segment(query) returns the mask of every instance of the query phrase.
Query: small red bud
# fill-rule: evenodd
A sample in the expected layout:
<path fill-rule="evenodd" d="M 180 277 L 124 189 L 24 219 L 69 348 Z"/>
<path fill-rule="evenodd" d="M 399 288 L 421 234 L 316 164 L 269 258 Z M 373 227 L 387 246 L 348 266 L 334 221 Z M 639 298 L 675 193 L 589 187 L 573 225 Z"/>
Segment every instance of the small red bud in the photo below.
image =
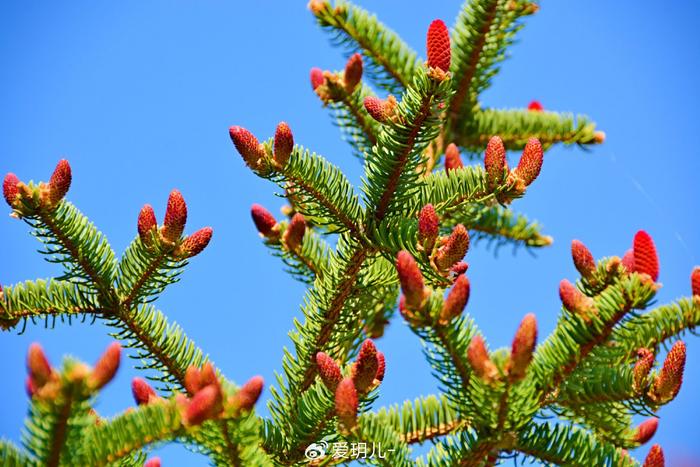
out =
<path fill-rule="evenodd" d="M 376 380 L 381 381 L 383 381 L 385 375 L 386 367 L 386 362 L 385 355 L 381 352 L 377 352 L 377 359 L 378 363 L 377 372 L 375 376 Z"/>
<path fill-rule="evenodd" d="M 310 70 L 310 79 L 313 90 L 316 90 L 319 86 L 323 85 L 325 79 L 323 73 L 323 71 L 319 68 L 315 67 Z"/>
<path fill-rule="evenodd" d="M 210 384 L 219 384 L 215 369 L 211 362 L 207 361 L 202 366 L 199 377 L 201 388 Z"/>
<path fill-rule="evenodd" d="M 427 204 L 420 211 L 418 219 L 418 241 L 428 253 L 432 252 L 436 240 L 439 233 L 439 219 L 432 204 Z"/>
<path fill-rule="evenodd" d="M 422 274 L 413 256 L 407 250 L 403 250 L 398 253 L 397 258 L 396 266 L 403 293 L 405 297 L 405 303 L 408 308 L 415 309 L 419 309 L 421 306 L 425 297 L 425 288 Z"/>
<path fill-rule="evenodd" d="M 634 271 L 640 273 L 648 274 L 654 282 L 658 280 L 659 272 L 659 262 L 654 243 L 650 235 L 641 229 L 635 235 L 633 244 L 634 264 Z"/>
<path fill-rule="evenodd" d="M 316 356 L 316 361 L 318 368 L 319 375 L 322 381 L 327 388 L 332 391 L 336 390 L 338 383 L 342 380 L 342 376 L 340 368 L 335 360 L 324 352 L 318 352 Z"/>
<path fill-rule="evenodd" d="M 145 204 L 142 208 L 138 215 L 137 228 L 138 234 L 141 240 L 145 244 L 150 243 L 152 239 L 151 234 L 152 231 L 157 228 L 157 222 L 154 210 L 150 204 Z"/>
<path fill-rule="evenodd" d="M 289 223 L 284 235 L 284 241 L 287 247 L 290 251 L 294 251 L 301 246 L 306 229 L 306 222 L 304 216 L 299 213 L 294 214 L 294 215 Z"/>
<path fill-rule="evenodd" d="M 351 429 L 357 424 L 357 415 L 359 403 L 357 391 L 354 385 L 352 378 L 348 377 L 342 380 L 338 385 L 335 394 L 335 403 L 336 413 L 342 425 L 347 429 Z"/>
<path fill-rule="evenodd" d="M 643 422 L 638 426 L 636 430 L 633 438 L 634 442 L 641 445 L 647 443 L 654 435 L 657 430 L 658 426 L 658 418 L 649 418 Z"/>
<path fill-rule="evenodd" d="M 621 261 L 622 265 L 624 265 L 628 273 L 634 272 L 635 270 L 634 253 L 632 249 L 628 249 L 624 255 Z"/>
<path fill-rule="evenodd" d="M 199 391 L 203 386 L 201 383 L 201 373 L 200 369 L 195 366 L 189 366 L 185 373 L 184 382 L 184 386 L 188 393 L 193 395 Z"/>
<path fill-rule="evenodd" d="M 468 348 L 467 357 L 474 373 L 480 378 L 488 382 L 492 381 L 498 376 L 498 370 L 490 358 L 483 339 L 480 335 L 476 335 L 472 339 Z"/>
<path fill-rule="evenodd" d="M 450 143 L 445 150 L 445 170 L 448 172 L 463 167 L 464 165 L 462 161 L 458 147 L 454 143 Z"/>
<path fill-rule="evenodd" d="M 469 247 L 469 236 L 467 230 L 462 224 L 458 224 L 454 228 L 451 234 L 444 245 L 439 249 L 435 257 L 435 263 L 438 268 L 443 271 L 447 270 L 459 261 L 463 259 L 467 252 Z"/>
<path fill-rule="evenodd" d="M 257 171 L 263 168 L 263 162 L 266 157 L 265 150 L 260 144 L 258 140 L 251 132 L 244 128 L 239 126 L 233 126 L 229 128 L 229 134 L 237 150 L 249 167 L 255 171 Z"/>
<path fill-rule="evenodd" d="M 606 136 L 605 132 L 601 131 L 595 131 L 594 134 L 594 142 L 597 144 L 601 144 L 605 142 Z"/>
<path fill-rule="evenodd" d="M 51 204 L 55 204 L 65 197 L 65 196 L 69 190 L 71 184 L 72 178 L 71 168 L 67 160 L 63 159 L 58 162 L 58 163 L 48 183 L 49 195 L 49 201 Z"/>
<path fill-rule="evenodd" d="M 210 384 L 199 390 L 192 398 L 186 408 L 185 414 L 183 418 L 186 424 L 194 426 L 199 425 L 205 421 L 216 417 L 222 409 L 222 395 L 221 390 L 218 384 Z"/>
<path fill-rule="evenodd" d="M 17 176 L 13 173 L 8 173 L 5 177 L 3 183 L 3 195 L 6 201 L 12 208 L 16 199 L 19 193 L 17 185 L 20 181 Z"/>
<path fill-rule="evenodd" d="M 387 116 L 385 111 L 384 102 L 380 98 L 373 96 L 367 96 L 364 100 L 364 106 L 366 110 L 373 119 L 381 123 L 383 123 L 387 120 Z"/>
<path fill-rule="evenodd" d="M 695 267 L 692 272 L 691 275 L 691 285 L 692 295 L 695 296 L 700 296 L 700 267 Z"/>
<path fill-rule="evenodd" d="M 274 139 L 274 159 L 280 166 L 284 166 L 288 160 L 294 148 L 294 142 L 293 135 L 290 128 L 286 122 L 280 122 L 276 128 Z"/>
<path fill-rule="evenodd" d="M 655 358 L 654 354 L 648 348 L 639 348 L 637 352 L 638 359 L 633 368 L 633 387 L 635 391 L 640 392 L 644 390 L 646 386 L 646 380 L 653 366 Z"/>
<path fill-rule="evenodd" d="M 95 389 L 100 389 L 113 379 L 119 367 L 121 352 L 121 347 L 119 343 L 114 342 L 108 346 L 107 349 L 96 363 L 89 377 L 89 384 Z"/>
<path fill-rule="evenodd" d="M 443 305 L 440 315 L 440 321 L 444 323 L 448 323 L 460 315 L 464 309 L 468 301 L 470 292 L 470 283 L 467 277 L 463 273 L 457 277 L 457 278 Z"/>
<path fill-rule="evenodd" d="M 136 403 L 139 405 L 143 405 L 148 404 L 151 399 L 157 398 L 157 395 L 155 391 L 143 378 L 135 377 L 132 381 L 132 393 Z"/>
<path fill-rule="evenodd" d="M 643 467 L 665 467 L 665 461 L 663 451 L 660 445 L 657 444 L 653 445 L 648 453 L 643 465 Z"/>
<path fill-rule="evenodd" d="M 460 261 L 456 263 L 450 268 L 450 272 L 457 276 L 463 274 L 467 271 L 469 266 L 467 262 L 461 261 Z"/>
<path fill-rule="evenodd" d="M 494 136 L 490 138 L 485 151 L 484 162 L 484 168 L 487 176 L 488 186 L 491 191 L 502 183 L 508 166 L 506 156 L 506 151 L 502 139 L 498 136 Z"/>
<path fill-rule="evenodd" d="M 537 326 L 536 319 L 534 314 L 527 314 L 522 321 L 515 335 L 512 345 L 511 355 L 509 365 L 509 376 L 512 381 L 518 381 L 523 379 L 528 366 L 531 362 L 537 339 Z"/>
<path fill-rule="evenodd" d="M 257 229 L 263 236 L 267 236 L 271 233 L 277 222 L 272 214 L 262 206 L 258 204 L 253 204 L 251 208 L 251 215 Z"/>
<path fill-rule="evenodd" d="M 208 245 L 211 239 L 214 230 L 210 227 L 204 227 L 186 238 L 180 246 L 180 250 L 185 257 L 194 257 L 203 251 Z"/>
<path fill-rule="evenodd" d="M 449 72 L 451 57 L 451 49 L 449 32 L 444 22 L 438 19 L 433 21 L 430 25 L 428 30 L 426 43 L 427 57 L 427 62 L 429 67 L 438 68 L 445 72 Z"/>
<path fill-rule="evenodd" d="M 239 410 L 246 412 L 252 410 L 252 409 L 259 398 L 262 392 L 264 384 L 264 379 L 260 376 L 254 376 L 244 384 L 234 397 L 235 397 L 236 404 Z"/>
<path fill-rule="evenodd" d="M 515 171 L 515 175 L 522 181 L 525 186 L 529 186 L 539 175 L 543 162 L 543 149 L 539 140 L 535 138 L 530 138 L 527 142 Z"/>
<path fill-rule="evenodd" d="M 366 339 L 362 345 L 357 359 L 352 368 L 352 378 L 357 392 L 364 393 L 371 387 L 376 376 L 378 368 L 377 351 L 375 344 L 370 339 Z"/>
<path fill-rule="evenodd" d="M 161 461 L 159 457 L 153 457 L 146 462 L 143 467 L 161 467 Z"/>
<path fill-rule="evenodd" d="M 594 308 L 594 303 L 592 299 L 586 296 L 580 291 L 570 282 L 566 279 L 564 279 L 560 282 L 559 291 L 559 295 L 563 305 L 569 311 L 582 317 L 586 318 Z"/>
<path fill-rule="evenodd" d="M 346 63 L 344 78 L 345 89 L 348 94 L 352 94 L 355 89 L 361 80 L 363 71 L 363 64 L 361 55 L 358 53 L 354 53 Z"/>
<path fill-rule="evenodd" d="M 664 361 L 663 366 L 653 385 L 651 395 L 653 399 L 662 402 L 667 402 L 675 398 L 681 388 L 686 358 L 686 345 L 681 341 L 677 341 L 672 347 Z"/>
<path fill-rule="evenodd" d="M 164 240 L 173 243 L 179 240 L 184 230 L 187 218 L 187 207 L 184 199 L 181 193 L 176 189 L 171 191 L 168 199 L 164 222 L 161 230 L 161 234 Z"/>
<path fill-rule="evenodd" d="M 596 265 L 593 256 L 587 247 L 579 240 L 573 240 L 571 246 L 572 256 L 575 267 L 584 278 L 590 278 L 596 269 Z"/>
<path fill-rule="evenodd" d="M 40 388 L 49 381 L 50 378 L 53 371 L 42 347 L 37 343 L 32 343 L 29 348 L 27 360 L 27 368 L 34 388 L 36 389 Z"/>
<path fill-rule="evenodd" d="M 536 100 L 532 100 L 528 105 L 528 110 L 532 112 L 542 112 L 544 109 L 543 105 L 538 101 Z"/>

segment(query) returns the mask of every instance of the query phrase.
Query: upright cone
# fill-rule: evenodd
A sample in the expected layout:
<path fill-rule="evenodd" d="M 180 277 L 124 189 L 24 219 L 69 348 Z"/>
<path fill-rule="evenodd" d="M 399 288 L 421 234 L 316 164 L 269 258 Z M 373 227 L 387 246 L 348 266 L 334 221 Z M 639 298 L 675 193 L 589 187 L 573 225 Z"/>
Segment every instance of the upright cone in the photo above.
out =
<path fill-rule="evenodd" d="M 428 67 L 438 68 L 444 72 L 448 72 L 450 67 L 451 57 L 451 49 L 449 32 L 445 24 L 442 20 L 437 19 L 432 22 L 429 27 L 426 40 L 427 60 Z"/>

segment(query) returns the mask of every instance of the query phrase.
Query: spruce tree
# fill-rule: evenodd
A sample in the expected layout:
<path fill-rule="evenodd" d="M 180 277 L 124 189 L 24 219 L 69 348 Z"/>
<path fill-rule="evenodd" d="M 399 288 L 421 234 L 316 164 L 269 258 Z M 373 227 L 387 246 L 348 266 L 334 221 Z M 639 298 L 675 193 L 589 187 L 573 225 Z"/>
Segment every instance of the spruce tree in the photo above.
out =
<path fill-rule="evenodd" d="M 39 344 L 32 344 L 27 355 L 29 411 L 21 446 L 0 440 L 2 465 L 92 466 L 105 465 L 161 465 L 157 458 L 147 459 L 153 445 L 176 441 L 203 452 L 216 466 L 333 465 L 351 460 L 338 455 L 338 446 L 381 446 L 385 451 L 361 461 L 388 466 L 491 466 L 515 457 L 556 465 L 613 466 L 640 465 L 627 451 L 651 440 L 659 421 L 652 414 L 679 394 L 687 351 L 679 337 L 700 323 L 700 267 L 691 272 L 691 295 L 666 305 L 650 306 L 659 287 L 659 262 L 652 237 L 639 230 L 628 253 L 596 259 L 578 239 L 571 243 L 572 260 L 580 276 L 573 284 L 564 278 L 559 286 L 562 307 L 555 330 L 545 338 L 538 338 L 536 315 L 528 314 L 520 322 L 510 348 L 489 350 L 486 340 L 465 310 L 470 295 L 468 249 L 477 240 L 539 248 L 551 244 L 538 225 L 509 208 L 539 176 L 546 150 L 556 144 L 596 145 L 606 138 L 587 117 L 545 110 L 535 101 L 527 109 L 505 110 L 483 108 L 478 97 L 488 87 L 527 16 L 538 12 L 537 4 L 524 0 L 466 0 L 450 32 L 442 20 L 432 21 L 427 32 L 425 60 L 367 11 L 344 1 L 312 0 L 308 8 L 349 57 L 344 71 L 311 70 L 311 88 L 332 115 L 365 171 L 361 186 L 355 188 L 333 163 L 295 142 L 290 127 L 280 122 L 271 138 L 261 141 L 240 125 L 228 130 L 236 150 L 253 173 L 272 182 L 289 202 L 281 221 L 257 203 L 250 212 L 263 243 L 308 290 L 291 334 L 293 351 L 285 351 L 278 379 L 270 388 L 269 417 L 258 416 L 254 408 L 264 386 L 260 376 L 238 385 L 219 372 L 211 359 L 154 305 L 158 297 L 207 246 L 214 231 L 209 227 L 186 233 L 187 205 L 178 190 L 171 191 L 161 224 L 150 204 L 138 213 L 136 237 L 119 258 L 103 235 L 66 197 L 73 179 L 69 162 L 60 160 L 48 182 L 24 182 L 11 173 L 4 178 L 3 193 L 14 218 L 23 220 L 40 243 L 46 259 L 64 268 L 60 277 L 1 286 L 0 327 L 7 332 L 42 323 L 52 326 L 88 319 L 106 322 L 116 339 L 92 367 L 68 357 L 59 367 L 51 365 Z M 421 340 L 442 392 L 380 409 L 375 404 L 389 359 L 381 352 L 381 335 L 389 321 L 403 321 Z M 123 351 L 135 357 L 154 380 L 133 379 L 135 407 L 113 417 L 103 417 L 92 408 L 96 397 L 118 370 Z M 662 448 L 655 444 L 642 465 L 664 466 Z M 427 455 L 415 457 L 412 445 L 433 443 Z M 520 155 L 516 167 L 509 167 L 507 151 Z M 647 421 L 633 427 L 632 415 L 648 415 Z M 661 362 L 655 356 L 665 347 L 670 349 Z"/>

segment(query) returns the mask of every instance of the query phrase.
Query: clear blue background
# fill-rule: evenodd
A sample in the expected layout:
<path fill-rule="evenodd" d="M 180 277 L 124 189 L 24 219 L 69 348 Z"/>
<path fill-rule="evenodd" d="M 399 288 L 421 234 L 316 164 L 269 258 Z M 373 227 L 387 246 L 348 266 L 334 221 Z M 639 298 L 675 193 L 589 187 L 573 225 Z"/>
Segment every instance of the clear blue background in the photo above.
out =
<path fill-rule="evenodd" d="M 157 305 L 210 355 L 227 376 L 240 383 L 257 373 L 272 381 L 303 293 L 262 245 L 249 218 L 249 205 L 258 201 L 277 211 L 281 201 L 273 196 L 274 187 L 245 168 L 228 139 L 227 127 L 241 124 L 266 139 L 280 120 L 288 120 L 297 141 L 327 156 L 359 183 L 360 168 L 308 85 L 308 71 L 313 65 L 337 70 L 345 64 L 340 51 L 333 49 L 306 9 L 305 2 L 135 1 L 0 2 L 0 173 L 15 172 L 22 179 L 47 180 L 58 158 L 68 157 L 75 175 L 69 197 L 109 238 L 116 252 L 121 252 L 135 234 L 137 212 L 145 202 L 153 203 L 161 220 L 169 190 L 177 186 L 184 194 L 190 210 L 188 232 L 209 224 L 216 230 L 210 247 L 192 263 L 179 284 L 169 288 Z M 543 3 L 540 13 L 528 19 L 510 58 L 483 99 L 486 106 L 517 107 L 537 98 L 548 108 L 590 114 L 607 134 L 606 144 L 589 151 L 558 147 L 547 153 L 543 173 L 524 199 L 512 207 L 541 221 L 556 243 L 534 255 L 503 249 L 497 257 L 482 245 L 469 253 L 472 298 L 468 308 L 493 346 L 508 345 L 522 315 L 535 311 L 543 338 L 552 330 L 560 306 L 556 289 L 561 278 L 576 278 L 569 256 L 570 239 L 581 238 L 597 256 L 625 253 L 637 228 L 647 229 L 655 238 L 661 259 L 660 304 L 689 293 L 689 272 L 700 260 L 700 225 L 698 218 L 700 154 L 696 143 L 700 36 L 696 32 L 700 6 L 697 2 L 599 1 Z M 0 333 L 0 435 L 18 441 L 28 401 L 23 389 L 25 352 L 31 341 L 40 341 L 55 364 L 67 353 L 92 363 L 109 343 L 108 329 L 100 324 L 30 328 L 23 335 Z M 654 441 L 663 445 L 671 466 L 698 464 L 700 404 L 700 341 L 690 336 L 685 384 L 677 400 L 661 410 L 661 424 Z M 377 345 L 387 353 L 388 369 L 380 403 L 392 403 L 435 391 L 436 386 L 422 357 L 419 343 L 397 319 Z M 425 30 L 434 17 L 453 24 L 460 2 L 362 1 L 423 55 Z M 56 267 L 43 262 L 24 224 L 4 216 L 0 221 L 0 284 L 56 275 Z M 97 410 L 110 416 L 132 405 L 129 384 L 135 373 L 127 359 L 117 377 L 101 395 Z M 166 466 L 205 465 L 206 459 L 177 446 L 158 450 Z M 643 457 L 647 447 L 633 453 Z"/>

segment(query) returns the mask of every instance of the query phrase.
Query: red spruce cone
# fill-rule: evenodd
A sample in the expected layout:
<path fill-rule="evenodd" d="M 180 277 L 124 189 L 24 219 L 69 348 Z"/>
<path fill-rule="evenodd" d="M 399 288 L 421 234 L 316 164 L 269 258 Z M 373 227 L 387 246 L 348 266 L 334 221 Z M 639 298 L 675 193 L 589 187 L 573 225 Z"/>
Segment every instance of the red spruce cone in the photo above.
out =
<path fill-rule="evenodd" d="M 439 233 L 439 219 L 432 204 L 427 204 L 420 211 L 418 219 L 418 241 L 427 253 L 431 253 Z"/>
<path fill-rule="evenodd" d="M 377 357 L 378 365 L 377 372 L 375 376 L 375 377 L 379 382 L 383 381 L 385 375 L 386 367 L 385 355 L 381 352 L 377 352 Z"/>
<path fill-rule="evenodd" d="M 536 100 L 532 100 L 528 105 L 528 110 L 534 112 L 542 112 L 544 109 L 543 105 L 538 101 Z"/>
<path fill-rule="evenodd" d="M 284 166 L 292 153 L 294 146 L 294 142 L 293 135 L 290 128 L 286 122 L 281 122 L 277 125 L 274 140 L 274 146 L 273 155 L 274 159 L 280 166 Z"/>
<path fill-rule="evenodd" d="M 185 239 L 179 248 L 182 254 L 187 257 L 193 257 L 197 255 L 207 247 L 213 234 L 213 229 L 210 227 L 206 227 L 197 231 Z"/>
<path fill-rule="evenodd" d="M 418 265 L 412 255 L 407 250 L 403 250 L 398 253 L 397 258 L 396 266 L 401 286 L 405 299 L 405 305 L 409 308 L 415 310 L 420 309 L 426 294 L 423 277 Z"/>
<path fill-rule="evenodd" d="M 261 394 L 264 386 L 264 379 L 260 376 L 254 376 L 244 384 L 238 392 L 234 396 L 238 409 L 242 411 L 251 411 Z"/>
<path fill-rule="evenodd" d="M 335 405 L 336 413 L 340 421 L 344 428 L 350 430 L 357 424 L 357 414 L 359 403 L 357 391 L 354 385 L 352 378 L 348 377 L 342 380 L 338 385 L 335 394 Z"/>
<path fill-rule="evenodd" d="M 62 199 L 63 199 L 69 190 L 71 184 L 72 178 L 71 168 L 67 160 L 63 159 L 58 162 L 58 163 L 48 183 L 48 197 L 50 205 L 55 205 Z"/>
<path fill-rule="evenodd" d="M 370 339 L 366 339 L 363 343 L 356 361 L 353 365 L 352 370 L 352 380 L 358 393 L 365 393 L 370 389 L 376 376 L 378 369 L 377 350 L 375 345 Z"/>
<path fill-rule="evenodd" d="M 88 381 L 91 387 L 97 390 L 103 387 L 113 379 L 119 367 L 121 352 L 121 347 L 119 343 L 114 342 L 107 347 L 107 349 L 97 362 L 94 367 L 89 377 Z"/>
<path fill-rule="evenodd" d="M 665 467 L 665 461 L 663 451 L 660 445 L 656 444 L 651 447 L 651 448 L 644 462 L 643 467 Z"/>
<path fill-rule="evenodd" d="M 651 395 L 654 400 L 662 402 L 667 402 L 675 398 L 681 388 L 686 358 L 686 345 L 681 341 L 677 341 L 672 347 L 667 355 L 662 368 L 653 385 Z"/>
<path fill-rule="evenodd" d="M 464 166 L 458 148 L 454 143 L 450 143 L 445 150 L 445 170 L 448 172 L 460 168 Z"/>
<path fill-rule="evenodd" d="M 483 339 L 480 335 L 476 335 L 472 339 L 468 348 L 467 356 L 472 369 L 477 376 L 487 382 L 493 381 L 498 375 L 498 370 L 490 358 Z"/>
<path fill-rule="evenodd" d="M 635 272 L 634 253 L 632 249 L 628 249 L 625 253 L 621 261 L 622 265 L 624 266 L 628 273 Z"/>
<path fill-rule="evenodd" d="M 342 374 L 340 368 L 335 360 L 324 352 L 318 352 L 316 356 L 316 361 L 319 375 L 322 381 L 327 388 L 332 391 L 335 391 L 339 383 L 342 379 Z"/>
<path fill-rule="evenodd" d="M 449 72 L 451 57 L 451 49 L 449 32 L 445 24 L 442 20 L 437 19 L 430 24 L 427 35 L 426 47 L 427 53 L 427 62 L 429 67 L 438 68 L 445 72 Z"/>
<path fill-rule="evenodd" d="M 139 212 L 137 223 L 137 229 L 139 237 L 144 244 L 149 244 L 152 239 L 151 232 L 157 228 L 157 221 L 153 207 L 149 204 L 145 204 Z"/>
<path fill-rule="evenodd" d="M 251 132 L 244 128 L 239 126 L 232 126 L 229 130 L 229 134 L 237 150 L 249 167 L 255 171 L 261 170 L 264 166 L 263 162 L 266 157 L 265 150 L 260 144 L 258 140 Z"/>
<path fill-rule="evenodd" d="M 527 368 L 531 362 L 537 339 L 537 326 L 536 319 L 534 314 L 527 314 L 522 321 L 517 331 L 513 341 L 509 366 L 509 376 L 512 381 L 518 381 L 524 378 Z"/>
<path fill-rule="evenodd" d="M 284 235 L 284 240 L 287 247 L 290 251 L 294 251 L 301 246 L 306 229 L 306 224 L 304 216 L 299 213 L 294 214 L 294 215 L 289 223 Z"/>
<path fill-rule="evenodd" d="M 633 244 L 634 266 L 634 271 L 639 273 L 648 274 L 655 283 L 658 280 L 659 272 L 659 262 L 654 243 L 650 235 L 641 229 L 635 235 Z"/>
<path fill-rule="evenodd" d="M 691 285 L 692 295 L 695 296 L 700 296 L 700 267 L 695 267 L 692 272 L 691 275 Z"/>
<path fill-rule="evenodd" d="M 146 462 L 143 467 L 161 467 L 161 461 L 159 457 L 153 457 Z"/>
<path fill-rule="evenodd" d="M 169 196 L 163 225 L 161 229 L 161 234 L 164 240 L 171 243 L 177 242 L 180 238 L 184 230 L 187 218 L 187 207 L 184 199 L 179 190 L 173 189 Z"/>
<path fill-rule="evenodd" d="M 647 378 L 654 364 L 655 357 L 651 350 L 644 348 L 637 349 L 637 355 L 638 359 L 633 368 L 633 387 L 635 391 L 640 392 L 645 389 Z"/>
<path fill-rule="evenodd" d="M 647 443 L 654 435 L 657 430 L 658 426 L 658 418 L 649 418 L 643 422 L 638 426 L 636 430 L 633 438 L 635 442 L 641 445 Z"/>
<path fill-rule="evenodd" d="M 363 72 L 363 64 L 361 55 L 358 53 L 354 53 L 347 62 L 344 73 L 344 83 L 347 94 L 352 94 L 361 80 Z"/>
<path fill-rule="evenodd" d="M 200 369 L 195 366 L 189 366 L 186 370 L 184 380 L 184 386 L 188 393 L 193 395 L 199 391 L 202 387 L 201 380 L 201 373 Z"/>
<path fill-rule="evenodd" d="M 573 261 L 576 268 L 584 278 L 590 278 L 593 274 L 596 268 L 596 264 L 593 256 L 587 247 L 580 241 L 576 239 L 572 241 L 571 248 Z"/>
<path fill-rule="evenodd" d="M 27 359 L 27 366 L 32 386 L 35 390 L 40 388 L 48 382 L 51 377 L 53 371 L 44 351 L 40 344 L 36 343 L 32 343 L 29 348 Z"/>
<path fill-rule="evenodd" d="M 210 384 L 199 390 L 192 398 L 188 404 L 183 418 L 186 424 L 193 426 L 200 425 L 205 421 L 215 417 L 222 411 L 222 395 L 220 386 L 217 384 Z"/>
<path fill-rule="evenodd" d="M 14 207 L 14 203 L 19 193 L 17 185 L 20 181 L 17 176 L 13 173 L 8 173 L 5 177 L 3 183 L 3 195 L 6 201 L 10 207 Z"/>
<path fill-rule="evenodd" d="M 470 293 L 470 283 L 467 277 L 463 273 L 457 277 L 457 278 L 443 305 L 440 315 L 440 321 L 445 324 L 458 317 L 464 309 L 468 301 Z"/>
<path fill-rule="evenodd" d="M 435 263 L 438 268 L 443 271 L 447 270 L 459 261 L 463 259 L 467 252 L 469 247 L 469 236 L 467 230 L 462 224 L 458 224 L 454 228 L 451 234 L 443 246 L 440 247 L 435 257 Z"/>
<path fill-rule="evenodd" d="M 385 110 L 384 101 L 378 97 L 372 96 L 367 96 L 364 100 L 364 106 L 369 115 L 375 120 L 381 123 L 383 123 L 387 120 L 387 116 Z"/>
<path fill-rule="evenodd" d="M 580 291 L 570 282 L 566 279 L 564 279 L 560 282 L 559 293 L 563 306 L 572 313 L 587 319 L 589 313 L 594 309 L 594 303 L 592 299 L 586 296 Z"/>
<path fill-rule="evenodd" d="M 494 136 L 490 138 L 485 151 L 484 162 L 484 166 L 487 177 L 489 190 L 493 190 L 503 182 L 507 166 L 506 151 L 501 138 L 498 136 Z"/>
<path fill-rule="evenodd" d="M 253 204 L 251 208 L 251 212 L 252 218 L 257 229 L 263 236 L 269 236 L 272 232 L 274 227 L 276 226 L 277 222 L 272 214 L 262 206 L 258 204 Z"/>
<path fill-rule="evenodd" d="M 155 391 L 143 378 L 135 377 L 132 381 L 132 392 L 135 402 L 139 405 L 143 405 L 148 404 L 150 400 L 155 399 L 158 397 Z"/>
<path fill-rule="evenodd" d="M 315 67 L 310 70 L 310 79 L 313 90 L 316 90 L 319 86 L 323 85 L 325 79 L 323 73 L 323 71 L 319 68 Z"/>
<path fill-rule="evenodd" d="M 539 140 L 535 138 L 530 138 L 527 142 L 515 171 L 515 175 L 521 180 L 525 187 L 529 186 L 539 175 L 543 162 L 543 149 Z"/>

